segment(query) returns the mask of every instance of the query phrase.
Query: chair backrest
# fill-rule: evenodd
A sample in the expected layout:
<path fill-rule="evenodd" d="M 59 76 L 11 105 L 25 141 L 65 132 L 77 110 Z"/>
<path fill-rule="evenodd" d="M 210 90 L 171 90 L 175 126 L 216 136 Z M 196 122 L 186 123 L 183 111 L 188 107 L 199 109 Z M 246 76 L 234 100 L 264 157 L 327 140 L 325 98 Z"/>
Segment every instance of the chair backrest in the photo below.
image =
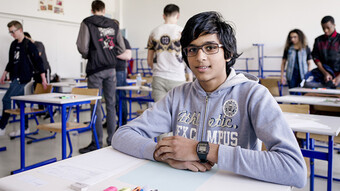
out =
<path fill-rule="evenodd" d="M 94 89 L 96 88 L 91 89 L 87 88 L 72 88 L 71 94 L 85 95 L 98 96 L 99 92 L 99 89 Z M 94 100 L 90 102 L 91 105 L 95 104 L 96 100 Z"/>
<path fill-rule="evenodd" d="M 265 79 L 260 79 L 260 83 L 268 89 L 270 93 L 274 96 L 281 96 L 281 88 L 279 87 L 280 81 L 280 79 L 274 78 L 263 78 Z"/>
<path fill-rule="evenodd" d="M 309 105 L 305 105 L 301 104 L 303 105 L 289 104 L 279 104 L 280 107 L 283 112 L 299 113 L 308 114 L 309 114 L 310 108 L 310 106 Z"/>
<path fill-rule="evenodd" d="M 49 84 L 48 84 L 46 89 L 44 89 L 42 84 L 41 83 L 37 83 L 34 91 L 34 94 L 52 93 L 50 92 L 52 92 L 53 86 Z"/>
<path fill-rule="evenodd" d="M 24 95 L 29 95 L 33 94 L 34 90 L 33 92 L 33 87 L 34 81 L 31 81 L 27 83 L 24 88 Z"/>

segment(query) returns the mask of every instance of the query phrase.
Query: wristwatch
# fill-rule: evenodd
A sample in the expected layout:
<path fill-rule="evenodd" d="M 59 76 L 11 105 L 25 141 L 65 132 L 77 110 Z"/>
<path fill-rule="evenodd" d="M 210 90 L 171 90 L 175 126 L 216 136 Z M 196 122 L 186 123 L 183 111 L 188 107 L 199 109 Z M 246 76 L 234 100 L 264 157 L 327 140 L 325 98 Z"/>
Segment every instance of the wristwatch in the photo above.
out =
<path fill-rule="evenodd" d="M 201 163 L 205 163 L 209 161 L 205 160 L 207 159 L 207 156 L 209 152 L 209 143 L 205 141 L 201 141 L 197 144 L 196 151 Z"/>

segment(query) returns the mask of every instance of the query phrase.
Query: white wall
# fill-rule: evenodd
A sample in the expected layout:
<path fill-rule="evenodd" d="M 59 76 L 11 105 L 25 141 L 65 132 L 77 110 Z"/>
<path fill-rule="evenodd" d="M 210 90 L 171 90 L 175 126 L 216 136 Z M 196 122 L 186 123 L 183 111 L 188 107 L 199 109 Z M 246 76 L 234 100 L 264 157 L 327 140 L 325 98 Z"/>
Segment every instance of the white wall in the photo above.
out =
<path fill-rule="evenodd" d="M 24 30 L 30 33 L 33 39 L 40 41 L 45 45 L 46 53 L 52 69 L 52 73 L 56 73 L 62 77 L 80 77 L 80 67 L 81 57 L 76 48 L 76 41 L 81 21 L 86 17 L 91 16 L 91 6 L 92 0 L 64 0 L 64 14 L 56 14 L 42 11 L 38 11 L 38 6 L 39 0 L 1 0 L 0 13 L 0 75 L 1 75 L 8 61 L 8 54 L 10 43 L 14 40 L 8 33 L 7 23 L 13 20 L 17 20 L 23 23 Z M 114 17 L 116 13 L 115 0 L 104 0 L 106 7 L 106 13 Z"/>
<path fill-rule="evenodd" d="M 340 23 L 340 0 L 326 0 L 322 1 L 318 0 L 222 0 L 171 0 L 124 0 L 122 7 L 122 18 L 124 26 L 127 30 L 128 38 L 133 47 L 138 47 L 142 49 L 141 56 L 146 58 L 146 46 L 149 33 L 155 27 L 163 22 L 162 17 L 164 6 L 169 3 L 177 4 L 181 10 L 181 17 L 178 24 L 184 26 L 187 20 L 196 13 L 213 10 L 221 12 L 225 19 L 234 23 L 238 42 L 238 51 L 243 53 L 242 57 L 253 57 L 256 59 L 250 62 L 253 68 L 257 68 L 257 48 L 251 45 L 254 43 L 264 43 L 264 56 L 282 56 L 284 44 L 289 31 L 295 28 L 301 29 L 306 35 L 308 39 L 310 48 L 314 42 L 314 38 L 323 33 L 320 23 L 323 16 L 328 15 L 332 15 L 335 19 L 335 23 Z M 279 69 L 281 61 L 280 59 L 265 59 L 265 69 Z M 235 66 L 237 68 L 244 67 L 244 61 L 238 61 Z"/>
<path fill-rule="evenodd" d="M 340 23 L 340 1 L 335 0 L 263 0 L 173 0 L 105 0 L 107 14 L 119 20 L 122 28 L 127 28 L 127 36 L 132 46 L 140 48 L 140 57 L 146 57 L 146 47 L 148 36 L 151 30 L 163 22 L 162 13 L 164 6 L 169 3 L 175 3 L 181 7 L 181 17 L 178 24 L 184 26 L 187 20 L 196 13 L 213 10 L 221 12 L 225 19 L 234 23 L 238 42 L 238 51 L 243 53 L 242 57 L 253 57 L 256 59 L 249 62 L 252 68 L 257 68 L 257 48 L 251 45 L 255 43 L 265 43 L 264 52 L 266 56 L 282 56 L 286 37 L 289 31 L 294 28 L 298 28 L 304 31 L 309 41 L 309 47 L 313 46 L 314 38 L 323 33 L 320 24 L 321 18 L 326 15 L 331 15 L 335 18 L 336 23 Z M 63 77 L 79 76 L 81 59 L 75 44 L 80 22 L 86 17 L 90 15 L 91 0 L 64 0 L 64 15 L 49 13 L 38 11 L 38 0 L 1 0 L 0 13 L 0 74 L 8 62 L 8 51 L 12 38 L 8 33 L 7 24 L 12 18 L 24 22 L 24 29 L 30 32 L 34 39 L 42 41 L 45 45 L 47 55 L 51 65 L 53 73 L 57 72 Z M 279 69 L 281 59 L 265 59 L 265 69 Z M 239 68 L 244 67 L 244 61 L 238 61 L 235 67 Z"/>

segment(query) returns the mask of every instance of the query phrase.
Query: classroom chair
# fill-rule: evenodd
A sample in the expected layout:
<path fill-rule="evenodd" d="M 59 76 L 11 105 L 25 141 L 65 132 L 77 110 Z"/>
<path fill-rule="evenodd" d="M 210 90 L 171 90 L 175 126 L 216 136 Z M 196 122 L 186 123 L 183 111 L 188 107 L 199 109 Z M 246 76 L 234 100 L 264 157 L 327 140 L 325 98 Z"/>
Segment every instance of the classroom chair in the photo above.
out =
<path fill-rule="evenodd" d="M 144 77 L 149 75 L 152 76 L 152 69 L 148 66 L 147 61 L 147 59 L 146 58 L 142 58 L 142 59 L 137 60 L 136 65 L 136 71 L 137 75 L 139 73 L 143 74 L 141 75 L 144 76 Z"/>
<path fill-rule="evenodd" d="M 139 91 L 136 92 L 130 91 L 125 95 L 134 98 L 140 98 L 141 100 L 141 101 L 133 101 L 129 100 L 128 103 L 129 101 L 128 121 L 129 121 L 137 117 L 143 113 L 145 109 L 144 110 L 142 104 L 148 104 L 149 102 L 142 101 L 142 98 L 143 99 L 151 99 L 151 92 L 147 93 L 146 93 Z M 145 82 L 142 82 L 142 85 L 145 86 L 151 86 L 152 80 L 152 76 L 146 76 L 143 74 L 142 80 L 144 81 L 145 79 Z M 132 112 L 132 102 L 137 102 L 141 108 L 136 111 L 137 112 Z M 137 75 L 131 75 L 130 78 L 135 80 Z M 134 116 L 136 117 L 133 117 Z"/>
<path fill-rule="evenodd" d="M 319 105 L 311 105 L 311 106 L 310 110 L 312 114 L 326 115 L 331 116 L 340 116 L 340 107 L 323 106 Z M 306 96 L 312 96 L 323 97 L 340 98 L 340 95 L 336 94 L 329 94 L 311 93 L 307 93 L 303 95 Z"/>
<path fill-rule="evenodd" d="M 73 150 L 70 136 L 70 132 L 75 131 L 83 131 L 91 129 L 92 130 L 94 135 L 97 148 L 98 149 L 100 148 L 96 132 L 95 125 L 97 115 L 95 115 L 95 112 L 91 112 L 91 119 L 89 123 L 87 122 L 83 123 L 81 122 L 67 122 L 66 125 L 66 134 L 69 145 L 70 151 L 68 158 L 72 156 L 72 154 Z M 73 88 L 71 92 L 71 94 L 85 95 L 98 96 L 99 94 L 99 89 L 78 88 Z M 61 133 L 62 129 L 61 128 L 61 122 L 60 122 L 55 123 L 41 124 L 36 128 L 46 130 L 52 132 Z M 94 100 L 90 103 L 93 107 L 93 111 L 96 111 L 97 105 L 98 100 Z M 72 108 L 69 108 L 67 119 L 69 118 Z M 76 108 L 79 110 L 79 107 Z"/>
<path fill-rule="evenodd" d="M 261 78 L 260 80 L 260 84 L 261 84 L 267 88 L 272 95 L 273 96 L 282 96 L 282 86 L 280 82 L 280 79 L 276 78 Z"/>
<path fill-rule="evenodd" d="M 25 115 L 30 115 L 34 118 L 37 125 L 39 125 L 39 123 L 36 115 L 40 113 L 46 113 L 48 110 L 48 108 L 44 109 L 34 107 L 34 104 L 31 104 L 31 106 L 25 108 Z M 37 84 L 34 90 L 33 94 L 38 94 L 51 93 L 53 89 L 52 85 L 47 85 L 47 87 L 48 88 L 44 89 L 41 83 L 37 83 Z M 38 139 L 33 137 L 28 136 L 34 134 L 38 134 L 39 130 L 38 128 L 36 131 L 29 133 L 25 134 L 26 138 L 32 139 L 27 142 L 29 144 L 35 142 L 41 141 L 43 140 L 55 138 L 55 134 L 51 136 Z M 16 108 L 14 109 L 9 109 L 5 110 L 5 112 L 15 116 L 20 116 L 20 108 Z M 30 82 L 29 84 L 25 86 L 25 95 L 27 95 L 31 94 L 30 89 L 32 88 L 33 82 L 32 83 Z M 11 139 L 12 139 L 20 137 L 21 136 L 12 136 Z"/>

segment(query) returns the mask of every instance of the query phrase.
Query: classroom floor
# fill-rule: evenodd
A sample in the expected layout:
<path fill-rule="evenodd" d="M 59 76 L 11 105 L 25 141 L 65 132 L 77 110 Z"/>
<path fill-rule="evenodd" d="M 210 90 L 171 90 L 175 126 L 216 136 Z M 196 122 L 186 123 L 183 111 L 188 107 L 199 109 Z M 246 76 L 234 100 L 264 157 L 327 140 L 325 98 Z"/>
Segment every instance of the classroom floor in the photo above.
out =
<path fill-rule="evenodd" d="M 55 157 L 59 160 L 61 159 L 61 141 L 60 134 L 57 134 L 56 138 L 54 139 L 44 141 L 30 144 L 28 146 L 26 143 L 26 165 L 30 165 L 42 161 Z M 6 176 L 10 175 L 10 172 L 19 168 L 20 164 L 20 140 L 18 139 L 10 140 L 8 136 L 0 136 L 0 147 L 4 146 L 8 147 L 6 151 L 0 152 L 0 178 Z M 73 156 L 79 155 L 78 149 L 84 147 L 88 145 L 91 139 L 91 133 L 90 131 L 82 133 L 73 133 L 71 137 L 73 148 Z M 335 151 L 334 153 L 333 176 L 340 179 L 340 155 Z M 318 160 L 316 160 L 315 168 L 316 174 L 327 174 L 327 162 Z M 327 186 L 327 179 L 315 178 L 315 190 L 318 191 L 326 190 Z M 20 124 L 17 121 L 16 123 L 12 123 L 7 126 L 7 134 L 13 130 L 13 128 L 18 129 Z M 333 190 L 340 190 L 340 181 L 333 181 Z M 305 191 L 309 190 L 309 178 L 308 182 L 305 187 L 301 189 L 293 188 L 294 191 Z M 40 131 L 37 137 L 42 137 L 51 134 L 46 131 Z M 81 112 L 81 119 L 88 119 L 89 112 Z M 35 130 L 35 122 L 32 120 L 30 120 L 30 128 Z M 50 122 L 47 120 L 43 120 L 43 118 L 39 118 L 39 121 L 47 123 Z M 55 119 L 60 120 L 59 114 L 56 114 Z M 106 129 L 104 129 L 104 139 L 107 136 Z M 107 146 L 105 142 L 104 140 L 104 146 Z M 317 148 L 320 150 L 325 150 L 323 149 Z M 337 147 L 340 147 L 338 144 Z"/>

